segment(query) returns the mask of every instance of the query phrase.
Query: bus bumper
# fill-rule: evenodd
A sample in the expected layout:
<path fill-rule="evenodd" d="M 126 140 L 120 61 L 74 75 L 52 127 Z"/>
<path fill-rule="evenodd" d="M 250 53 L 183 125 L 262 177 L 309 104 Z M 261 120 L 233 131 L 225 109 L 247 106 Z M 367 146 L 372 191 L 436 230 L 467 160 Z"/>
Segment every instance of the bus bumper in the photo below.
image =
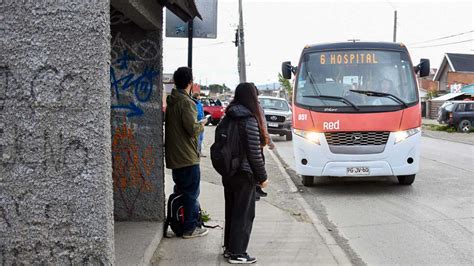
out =
<path fill-rule="evenodd" d="M 315 144 L 300 136 L 293 133 L 293 143 L 295 158 L 296 171 L 299 175 L 316 176 L 387 176 L 410 175 L 415 174 L 419 171 L 420 149 L 421 134 L 420 132 L 400 142 L 395 144 L 395 134 L 391 132 L 383 152 L 372 154 L 336 154 L 331 152 L 325 138 L 323 133 L 318 133 L 320 144 Z M 368 173 L 360 174 L 349 173 L 348 169 L 354 167 L 362 167 L 370 169 Z"/>

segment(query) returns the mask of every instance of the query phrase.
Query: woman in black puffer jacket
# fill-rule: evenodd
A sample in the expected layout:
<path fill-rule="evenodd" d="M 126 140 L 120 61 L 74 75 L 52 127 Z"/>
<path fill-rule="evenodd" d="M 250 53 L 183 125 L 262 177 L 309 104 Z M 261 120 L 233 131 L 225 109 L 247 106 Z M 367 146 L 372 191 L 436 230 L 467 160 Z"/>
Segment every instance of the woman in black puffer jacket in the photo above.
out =
<path fill-rule="evenodd" d="M 236 89 L 234 99 L 226 109 L 226 115 L 239 124 L 239 132 L 234 132 L 240 136 L 242 159 L 239 170 L 234 176 L 223 176 L 222 180 L 224 185 L 225 207 L 224 257 L 229 258 L 229 263 L 253 263 L 257 260 L 247 254 L 247 248 L 255 215 L 255 186 L 259 185 L 263 187 L 267 186 L 267 177 L 263 155 L 263 148 L 267 142 L 266 137 L 266 129 L 259 106 L 256 90 L 254 85 L 250 83 L 240 83 Z"/>

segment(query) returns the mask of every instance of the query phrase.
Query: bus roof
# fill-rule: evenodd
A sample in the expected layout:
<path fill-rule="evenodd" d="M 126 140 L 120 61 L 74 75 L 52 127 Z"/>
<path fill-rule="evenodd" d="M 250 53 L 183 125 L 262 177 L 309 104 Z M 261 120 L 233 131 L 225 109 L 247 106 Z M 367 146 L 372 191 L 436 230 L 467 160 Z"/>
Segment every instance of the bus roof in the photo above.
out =
<path fill-rule="evenodd" d="M 361 49 L 371 49 L 390 50 L 403 51 L 407 51 L 406 46 L 400 43 L 386 42 L 367 42 L 350 41 L 346 42 L 332 43 L 317 44 L 313 45 L 309 45 L 305 47 L 304 52 L 311 51 L 337 50 L 354 49 L 360 50 Z"/>

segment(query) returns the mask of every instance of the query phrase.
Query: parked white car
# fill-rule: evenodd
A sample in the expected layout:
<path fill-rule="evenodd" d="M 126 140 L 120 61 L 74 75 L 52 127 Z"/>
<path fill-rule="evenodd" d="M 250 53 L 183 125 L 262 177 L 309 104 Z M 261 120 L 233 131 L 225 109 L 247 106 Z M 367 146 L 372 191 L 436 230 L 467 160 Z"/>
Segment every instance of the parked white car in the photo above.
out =
<path fill-rule="evenodd" d="M 291 107 L 286 99 L 281 98 L 266 96 L 259 96 L 260 105 L 261 105 L 264 111 L 267 122 L 267 127 L 269 134 L 277 134 L 281 136 L 286 136 L 286 140 L 292 140 L 292 133 L 291 129 L 292 121 L 292 114 Z"/>

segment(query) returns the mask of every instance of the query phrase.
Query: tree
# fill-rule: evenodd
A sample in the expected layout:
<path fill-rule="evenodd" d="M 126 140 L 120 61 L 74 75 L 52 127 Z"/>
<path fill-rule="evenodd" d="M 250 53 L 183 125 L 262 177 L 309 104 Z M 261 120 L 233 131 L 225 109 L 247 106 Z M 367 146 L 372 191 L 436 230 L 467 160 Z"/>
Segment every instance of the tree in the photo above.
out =
<path fill-rule="evenodd" d="M 289 80 L 284 78 L 281 74 L 282 73 L 278 73 L 278 79 L 280 84 L 282 88 L 286 91 L 289 98 L 290 99 L 288 99 L 291 104 L 292 99 L 292 97 L 293 91 L 292 86 Z"/>
<path fill-rule="evenodd" d="M 231 90 L 229 87 L 228 88 L 224 82 L 222 85 L 224 89 L 224 92 L 230 92 Z"/>
<path fill-rule="evenodd" d="M 213 93 L 222 93 L 222 86 L 218 84 L 210 84 L 209 87 L 210 92 Z"/>

